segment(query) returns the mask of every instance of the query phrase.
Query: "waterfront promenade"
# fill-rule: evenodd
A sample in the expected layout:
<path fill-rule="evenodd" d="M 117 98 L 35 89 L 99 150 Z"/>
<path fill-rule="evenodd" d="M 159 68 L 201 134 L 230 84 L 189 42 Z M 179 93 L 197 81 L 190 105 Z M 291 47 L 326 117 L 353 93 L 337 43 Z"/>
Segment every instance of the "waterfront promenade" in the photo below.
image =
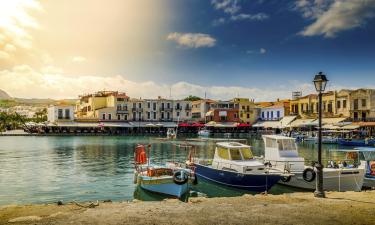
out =
<path fill-rule="evenodd" d="M 186 203 L 174 199 L 158 202 L 144 202 L 136 200 L 131 202 L 104 203 L 100 202 L 98 207 L 91 208 L 85 208 L 88 204 L 78 204 L 72 203 L 60 206 L 56 204 L 44 205 L 6 206 L 0 208 L 0 224 L 35 224 L 39 225 L 54 224 L 143 224 L 231 224 L 273 224 L 277 225 L 288 224 L 338 224 L 342 225 L 349 224 L 374 224 L 375 202 L 375 190 L 365 192 L 347 192 L 343 193 L 333 192 L 328 192 L 325 199 L 314 198 L 312 193 L 298 193 L 279 195 L 245 195 L 240 197 L 222 198 L 192 198 Z"/>

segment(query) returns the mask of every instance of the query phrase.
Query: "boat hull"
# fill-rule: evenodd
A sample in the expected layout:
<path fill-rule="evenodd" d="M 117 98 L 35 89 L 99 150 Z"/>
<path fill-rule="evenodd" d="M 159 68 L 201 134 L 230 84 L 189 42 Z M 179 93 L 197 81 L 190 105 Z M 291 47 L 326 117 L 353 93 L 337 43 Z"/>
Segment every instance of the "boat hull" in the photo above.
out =
<path fill-rule="evenodd" d="M 187 183 L 180 185 L 174 183 L 172 177 L 159 177 L 153 178 L 155 177 L 142 176 L 138 176 L 137 181 L 138 185 L 143 189 L 149 191 L 157 193 L 166 194 L 164 195 L 174 196 L 179 198 L 183 195 L 188 191 L 188 183 Z"/>
<path fill-rule="evenodd" d="M 226 186 L 239 189 L 246 190 L 252 192 L 262 192 L 267 191 L 281 179 L 281 175 L 276 175 L 268 174 L 270 175 L 260 174 L 259 175 L 253 174 L 244 174 L 227 171 L 222 170 L 218 170 L 210 167 L 198 164 L 194 164 L 196 168 L 195 172 L 198 177 Z"/>
<path fill-rule="evenodd" d="M 338 140 L 338 142 L 339 145 L 350 146 L 354 146 L 361 147 L 370 146 L 374 146 L 375 144 L 375 140 L 345 140 L 342 139 Z"/>
<path fill-rule="evenodd" d="M 338 170 L 327 171 L 327 170 L 323 171 L 323 189 L 326 191 L 361 191 L 364 181 L 364 169 L 360 169 L 356 170 L 352 170 L 348 171 Z M 316 190 L 316 178 L 310 182 L 304 181 L 302 172 L 291 172 L 295 175 L 291 177 L 289 182 L 278 181 L 279 183 L 285 185 L 293 187 L 300 188 L 308 190 Z"/>

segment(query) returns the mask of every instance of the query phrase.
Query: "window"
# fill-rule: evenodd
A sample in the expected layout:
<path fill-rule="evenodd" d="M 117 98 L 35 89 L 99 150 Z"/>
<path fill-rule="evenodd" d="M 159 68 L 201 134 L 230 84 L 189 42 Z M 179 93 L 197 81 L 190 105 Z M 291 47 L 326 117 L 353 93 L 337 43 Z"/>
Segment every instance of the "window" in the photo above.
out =
<path fill-rule="evenodd" d="M 234 113 L 234 118 L 238 118 L 237 113 Z"/>
<path fill-rule="evenodd" d="M 282 148 L 279 149 L 281 150 L 296 150 L 296 146 L 294 140 L 289 139 L 285 139 L 283 140 L 282 141 Z"/>
<path fill-rule="evenodd" d="M 142 113 L 140 111 L 138 114 L 138 119 L 141 120 L 142 118 Z"/>
<path fill-rule="evenodd" d="M 337 108 L 340 109 L 341 107 L 341 101 L 339 99 L 337 102 Z"/>
<path fill-rule="evenodd" d="M 102 119 L 105 120 L 105 113 L 102 114 Z"/>
<path fill-rule="evenodd" d="M 164 103 L 161 104 L 161 105 L 162 110 L 163 109 L 165 108 Z"/>
<path fill-rule="evenodd" d="M 271 148 L 277 148 L 278 147 L 277 143 L 275 139 L 267 139 L 266 142 L 266 147 Z"/>
<path fill-rule="evenodd" d="M 153 119 L 156 120 L 156 112 L 153 112 Z"/>
<path fill-rule="evenodd" d="M 357 110 L 358 108 L 358 99 L 354 99 L 354 110 Z"/>
<path fill-rule="evenodd" d="M 128 115 L 124 115 L 124 120 L 128 120 Z"/>
<path fill-rule="evenodd" d="M 251 152 L 250 148 L 243 148 L 241 149 L 242 155 L 244 160 L 248 160 L 253 158 L 252 152 Z"/>
<path fill-rule="evenodd" d="M 345 105 L 347 105 L 347 101 L 345 100 L 343 100 L 343 108 L 344 108 L 348 107 Z"/>
<path fill-rule="evenodd" d="M 164 113 L 161 113 L 161 119 L 164 119 Z"/>
<path fill-rule="evenodd" d="M 217 147 L 217 152 L 219 157 L 223 159 L 229 160 L 229 158 L 228 149 L 220 147 Z"/>
<path fill-rule="evenodd" d="M 186 112 L 186 116 L 188 117 L 189 116 L 189 112 Z"/>
<path fill-rule="evenodd" d="M 117 115 L 117 119 L 120 120 L 121 120 L 121 119 L 120 115 Z"/>
<path fill-rule="evenodd" d="M 269 119 L 269 112 L 267 112 L 267 119 Z"/>
<path fill-rule="evenodd" d="M 147 119 L 150 119 L 151 114 L 150 116 L 150 114 L 152 113 L 148 112 L 147 113 Z"/>
<path fill-rule="evenodd" d="M 179 117 L 180 116 L 180 112 L 176 112 L 177 117 Z"/>
<path fill-rule="evenodd" d="M 112 120 L 112 114 L 110 112 L 108 115 L 108 119 L 111 120 Z"/>
<path fill-rule="evenodd" d="M 280 118 L 280 111 L 277 111 L 277 118 Z"/>
<path fill-rule="evenodd" d="M 167 103 L 167 108 L 170 109 L 171 107 L 170 108 L 170 103 Z"/>
<path fill-rule="evenodd" d="M 117 106 L 117 110 L 121 110 L 121 105 L 119 103 Z"/>
<path fill-rule="evenodd" d="M 65 119 L 70 119 L 70 109 L 65 109 Z"/>
<path fill-rule="evenodd" d="M 136 103 L 133 103 L 133 108 L 136 108 Z"/>
<path fill-rule="evenodd" d="M 147 102 L 147 107 L 150 108 L 151 108 L 151 103 L 149 102 Z"/>
<path fill-rule="evenodd" d="M 251 118 L 250 117 L 250 114 L 248 112 L 247 114 L 247 119 Z"/>
<path fill-rule="evenodd" d="M 142 108 L 142 104 L 140 102 L 138 105 L 139 108 Z"/>
<path fill-rule="evenodd" d="M 58 109 L 58 119 L 62 119 L 63 117 L 63 110 L 62 109 Z"/>
<path fill-rule="evenodd" d="M 133 120 L 136 120 L 136 114 L 137 113 L 133 112 Z"/>
<path fill-rule="evenodd" d="M 271 111 L 271 117 L 273 120 L 273 111 Z"/>
<path fill-rule="evenodd" d="M 156 103 L 154 101 L 153 106 L 153 110 L 156 110 Z"/>
<path fill-rule="evenodd" d="M 245 106 L 242 106 L 242 110 L 245 110 Z"/>
<path fill-rule="evenodd" d="M 362 107 L 366 107 L 366 99 L 362 99 Z"/>
<path fill-rule="evenodd" d="M 262 114 L 262 118 L 265 118 L 265 115 L 263 111 Z"/>
<path fill-rule="evenodd" d="M 170 117 L 170 112 L 167 112 L 167 118 L 169 121 Z"/>
<path fill-rule="evenodd" d="M 240 149 L 230 149 L 230 153 L 232 161 L 233 160 L 242 160 L 242 158 L 240 153 Z"/>

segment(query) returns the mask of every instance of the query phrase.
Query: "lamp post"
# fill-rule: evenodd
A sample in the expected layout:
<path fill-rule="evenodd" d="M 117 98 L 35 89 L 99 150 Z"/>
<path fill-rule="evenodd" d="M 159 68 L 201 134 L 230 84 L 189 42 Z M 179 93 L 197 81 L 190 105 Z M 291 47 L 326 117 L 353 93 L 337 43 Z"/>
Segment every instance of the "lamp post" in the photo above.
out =
<path fill-rule="evenodd" d="M 317 92 L 319 93 L 318 96 L 319 101 L 318 106 L 319 121 L 318 140 L 318 162 L 315 166 L 317 171 L 316 190 L 315 189 L 314 195 L 315 197 L 324 198 L 325 194 L 323 188 L 323 175 L 322 154 L 322 95 L 325 90 L 326 86 L 326 85 L 328 81 L 325 75 L 321 72 L 319 72 L 315 77 L 313 81 Z"/>

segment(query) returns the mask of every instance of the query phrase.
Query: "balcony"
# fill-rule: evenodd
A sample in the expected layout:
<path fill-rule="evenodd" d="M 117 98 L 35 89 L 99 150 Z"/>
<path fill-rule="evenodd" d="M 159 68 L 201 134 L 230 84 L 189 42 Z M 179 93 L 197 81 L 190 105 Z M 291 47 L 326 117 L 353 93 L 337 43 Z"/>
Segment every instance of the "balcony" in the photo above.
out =
<path fill-rule="evenodd" d="M 117 112 L 119 114 L 128 114 L 129 113 L 127 109 L 117 109 L 116 113 Z"/>
<path fill-rule="evenodd" d="M 182 110 L 182 106 L 175 106 L 175 110 Z"/>
<path fill-rule="evenodd" d="M 192 107 L 188 106 L 187 107 L 186 105 L 185 110 L 188 111 L 192 110 Z"/>
<path fill-rule="evenodd" d="M 169 111 L 170 112 L 174 109 L 172 108 L 161 108 L 159 109 L 161 113 L 162 112 L 164 111 L 167 112 Z"/>
<path fill-rule="evenodd" d="M 132 112 L 143 112 L 143 108 L 132 108 Z"/>

